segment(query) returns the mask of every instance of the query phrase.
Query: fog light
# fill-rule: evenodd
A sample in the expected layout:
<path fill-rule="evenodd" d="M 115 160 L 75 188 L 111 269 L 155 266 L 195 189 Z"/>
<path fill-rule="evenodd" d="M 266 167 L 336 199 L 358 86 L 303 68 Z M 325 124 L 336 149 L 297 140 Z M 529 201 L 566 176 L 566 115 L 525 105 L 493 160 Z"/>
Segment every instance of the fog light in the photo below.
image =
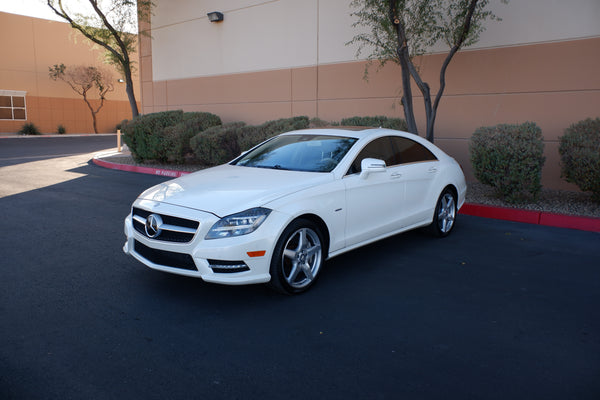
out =
<path fill-rule="evenodd" d="M 246 263 L 242 261 L 236 261 L 214 260 L 210 260 L 209 258 L 208 262 L 211 269 L 216 273 L 234 273 L 246 271 L 250 270 Z"/>

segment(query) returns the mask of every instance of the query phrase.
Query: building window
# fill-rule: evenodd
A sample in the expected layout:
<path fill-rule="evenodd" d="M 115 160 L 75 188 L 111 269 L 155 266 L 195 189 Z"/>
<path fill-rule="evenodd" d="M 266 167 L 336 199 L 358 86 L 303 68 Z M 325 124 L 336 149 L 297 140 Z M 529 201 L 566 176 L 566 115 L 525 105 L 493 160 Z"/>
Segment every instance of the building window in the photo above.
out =
<path fill-rule="evenodd" d="M 0 120 L 27 120 L 26 103 L 26 91 L 20 91 L 0 90 Z"/>

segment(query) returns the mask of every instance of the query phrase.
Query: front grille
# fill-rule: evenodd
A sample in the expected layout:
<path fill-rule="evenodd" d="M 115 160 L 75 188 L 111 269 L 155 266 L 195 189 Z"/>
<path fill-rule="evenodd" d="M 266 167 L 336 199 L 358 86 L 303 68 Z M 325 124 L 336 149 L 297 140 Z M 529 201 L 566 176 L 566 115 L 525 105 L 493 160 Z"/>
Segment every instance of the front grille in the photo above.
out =
<path fill-rule="evenodd" d="M 161 250 L 151 248 L 135 240 L 134 243 L 134 250 L 143 257 L 155 264 L 164 266 L 189 270 L 198 271 L 192 257 L 189 254 L 179 253 Z"/>
<path fill-rule="evenodd" d="M 161 227 L 161 233 L 152 239 L 163 241 L 182 243 L 187 243 L 192 240 L 199 226 L 199 222 L 182 218 L 161 214 L 155 214 L 161 217 L 163 224 Z M 142 235 L 147 236 L 145 228 L 146 218 L 153 213 L 152 212 L 134 207 L 132 211 L 134 229 Z"/>

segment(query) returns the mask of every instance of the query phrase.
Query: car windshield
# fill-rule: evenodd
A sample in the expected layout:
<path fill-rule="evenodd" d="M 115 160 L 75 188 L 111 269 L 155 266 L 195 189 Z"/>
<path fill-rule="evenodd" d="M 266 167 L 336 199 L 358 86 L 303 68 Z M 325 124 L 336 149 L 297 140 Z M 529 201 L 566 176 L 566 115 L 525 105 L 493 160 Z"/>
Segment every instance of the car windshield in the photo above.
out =
<path fill-rule="evenodd" d="M 233 165 L 251 167 L 313 172 L 329 172 L 333 170 L 357 140 L 356 138 L 322 135 L 285 135 L 276 137 L 266 142 L 232 162 Z"/>

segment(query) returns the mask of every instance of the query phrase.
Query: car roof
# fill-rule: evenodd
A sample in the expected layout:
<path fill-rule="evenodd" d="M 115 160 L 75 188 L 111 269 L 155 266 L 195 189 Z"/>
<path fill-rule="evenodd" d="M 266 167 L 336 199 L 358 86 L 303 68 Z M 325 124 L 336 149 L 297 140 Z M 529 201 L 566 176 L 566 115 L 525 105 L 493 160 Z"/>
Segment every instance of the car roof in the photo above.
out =
<path fill-rule="evenodd" d="M 348 126 L 335 126 L 337 127 L 317 128 L 312 128 L 287 132 L 282 135 L 293 135 L 297 134 L 310 135 L 337 136 L 341 136 L 361 139 L 367 137 L 375 137 L 389 135 L 394 135 L 406 137 L 418 141 L 422 139 L 417 135 L 408 132 L 384 128 Z"/>
<path fill-rule="evenodd" d="M 288 132 L 281 135 L 310 135 L 333 136 L 356 138 L 360 141 L 369 141 L 373 139 L 385 136 L 398 136 L 410 139 L 426 147 L 431 151 L 439 158 L 447 156 L 441 149 L 424 138 L 412 133 L 396 130 L 384 128 L 345 126 L 336 126 L 338 127 L 316 128 L 312 128 Z"/>

